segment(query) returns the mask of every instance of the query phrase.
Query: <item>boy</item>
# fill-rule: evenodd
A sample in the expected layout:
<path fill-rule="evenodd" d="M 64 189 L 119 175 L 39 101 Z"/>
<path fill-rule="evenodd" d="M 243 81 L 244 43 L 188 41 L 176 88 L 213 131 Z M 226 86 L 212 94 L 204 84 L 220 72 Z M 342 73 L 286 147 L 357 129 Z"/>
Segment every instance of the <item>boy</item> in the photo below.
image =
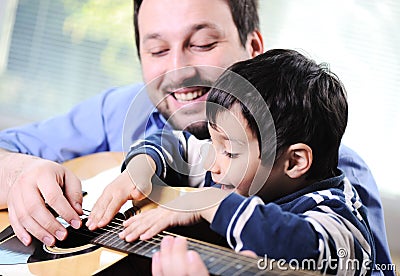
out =
<path fill-rule="evenodd" d="M 271 50 L 253 59 L 236 63 L 218 79 L 207 100 L 207 116 L 212 143 L 205 162 L 208 169 L 203 186 L 219 186 L 226 191 L 236 190 L 228 195 L 217 205 L 191 212 L 178 212 L 159 207 L 131 218 L 124 222 L 125 229 L 119 236 L 129 242 L 137 238 L 148 239 L 169 226 L 192 224 L 203 218 L 210 222 L 212 229 L 227 239 L 229 245 L 237 251 L 252 250 L 258 255 L 286 261 L 297 260 L 300 264 L 306 260 L 306 269 L 315 269 L 330 273 L 343 274 L 354 273 L 363 275 L 369 273 L 375 260 L 375 250 L 366 215 L 366 211 L 355 190 L 337 167 L 339 145 L 347 124 L 347 102 L 344 88 L 338 78 L 323 67 L 292 50 Z M 141 169 L 140 174 L 131 171 L 130 175 L 138 189 L 127 193 L 148 193 L 151 188 L 151 177 L 154 173 L 168 184 L 173 183 L 183 186 L 183 181 L 191 178 L 190 167 L 184 161 L 191 160 L 191 155 L 200 143 L 187 133 L 175 136 L 170 133 L 158 133 L 133 146 L 127 157 L 128 168 L 142 160 L 147 160 L 150 168 L 147 173 Z M 126 191 L 132 187 L 121 182 L 113 188 Z M 237 75 L 245 79 L 237 81 Z"/>

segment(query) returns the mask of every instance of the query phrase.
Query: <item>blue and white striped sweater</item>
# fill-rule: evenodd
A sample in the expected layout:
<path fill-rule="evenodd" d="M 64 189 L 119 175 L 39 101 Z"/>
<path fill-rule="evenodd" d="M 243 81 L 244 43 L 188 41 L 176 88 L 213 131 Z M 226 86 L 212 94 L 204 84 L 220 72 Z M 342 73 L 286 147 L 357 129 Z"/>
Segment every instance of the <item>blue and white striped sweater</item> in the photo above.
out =
<path fill-rule="evenodd" d="M 251 250 L 262 256 L 266 255 L 270 258 L 281 259 L 288 261 L 292 259 L 314 261 L 318 269 L 331 273 L 347 275 L 364 275 L 369 273 L 375 259 L 375 252 L 373 239 L 367 221 L 366 210 L 356 192 L 347 179 L 342 175 L 313 184 L 295 193 L 288 195 L 273 202 L 266 203 L 259 197 L 255 196 L 247 198 L 236 194 L 231 194 L 222 201 L 212 222 L 211 228 L 218 233 L 226 238 L 231 247 L 237 251 L 246 250 Z M 157 175 L 164 179 L 167 184 L 182 186 L 208 186 L 213 184 L 209 173 L 204 177 L 205 172 L 198 168 L 191 167 L 190 164 L 197 164 L 200 158 L 199 149 L 206 141 L 200 141 L 184 132 L 160 132 L 132 145 L 126 163 L 134 156 L 140 153 L 149 154 L 155 160 L 157 167 Z M 352 271 L 349 267 L 353 267 L 356 262 L 359 268 Z M 330 259 L 332 265 L 327 265 Z"/>
<path fill-rule="evenodd" d="M 342 173 L 340 176 L 316 183 L 288 196 L 281 198 L 274 202 L 265 203 L 257 196 L 247 198 L 233 193 L 222 201 L 212 222 L 211 228 L 227 238 L 228 242 L 236 251 L 251 250 L 262 256 L 266 255 L 271 259 L 283 259 L 288 262 L 293 259 L 300 261 L 305 260 L 314 260 L 317 268 L 327 269 L 329 273 L 352 275 L 365 275 L 372 266 L 375 255 L 372 238 L 366 219 L 365 208 L 360 202 L 356 193 Z M 346 270 L 346 264 L 350 265 L 355 262 L 359 263 L 359 269 L 355 271 Z M 342 269 L 336 270 L 334 266 L 335 260 L 342 263 Z M 331 265 L 327 267 L 327 260 L 334 261 Z M 361 267 L 364 261 L 365 267 Z"/>

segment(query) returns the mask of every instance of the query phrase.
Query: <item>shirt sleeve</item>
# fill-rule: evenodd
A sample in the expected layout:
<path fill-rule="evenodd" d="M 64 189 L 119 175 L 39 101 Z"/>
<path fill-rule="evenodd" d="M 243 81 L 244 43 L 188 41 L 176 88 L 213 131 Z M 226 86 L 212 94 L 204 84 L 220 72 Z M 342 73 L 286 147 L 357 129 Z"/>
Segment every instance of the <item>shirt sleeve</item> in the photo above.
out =
<path fill-rule="evenodd" d="M 0 132 L 0 147 L 10 151 L 32 155 L 58 162 L 62 162 L 80 156 L 103 151 L 122 151 L 122 132 L 125 116 L 132 98 L 143 85 L 134 85 L 123 89 L 115 88 L 108 90 L 77 105 L 68 113 L 50 118 L 50 119 L 18 127 L 6 129 Z"/>
<path fill-rule="evenodd" d="M 287 262 L 294 259 L 300 262 L 304 260 L 315 266 L 302 268 L 323 271 L 336 274 L 338 269 L 345 268 L 339 266 L 335 268 L 334 265 L 328 266 L 327 260 L 343 261 L 356 259 L 360 264 L 365 264 L 364 268 L 360 266 L 357 270 L 366 272 L 371 267 L 371 262 L 365 262 L 374 258 L 373 251 L 368 242 L 362 244 L 363 236 L 359 236 L 360 232 L 354 224 L 346 224 L 347 220 L 343 220 L 333 212 L 329 212 L 324 204 L 315 207 L 305 212 L 300 213 L 285 211 L 278 205 L 274 203 L 265 204 L 259 197 L 254 196 L 248 198 L 232 193 L 222 201 L 215 215 L 211 225 L 213 230 L 226 237 L 229 245 L 236 251 L 251 250 L 260 256 L 266 256 L 270 259 L 283 259 Z M 300 200 L 301 204 L 309 204 L 313 199 Z"/>
<path fill-rule="evenodd" d="M 156 167 L 156 175 L 169 184 L 174 186 L 179 185 L 198 187 L 204 185 L 204 179 L 206 171 L 203 167 L 201 160 L 202 160 L 200 152 L 203 145 L 207 144 L 209 140 L 199 140 L 189 133 L 184 131 L 159 130 L 153 134 L 148 136 L 144 139 L 136 141 L 132 146 L 125 160 L 122 170 L 124 170 L 126 166 L 132 158 L 139 154 L 147 154 L 155 161 Z"/>
<path fill-rule="evenodd" d="M 378 188 L 371 172 L 367 165 L 358 154 L 349 148 L 341 144 L 339 152 L 339 167 L 344 173 L 358 193 L 364 206 L 368 209 L 367 216 L 375 243 L 376 253 L 377 258 L 376 261 L 377 264 L 388 264 L 392 263 L 389 251 L 384 220 L 383 209 Z"/>

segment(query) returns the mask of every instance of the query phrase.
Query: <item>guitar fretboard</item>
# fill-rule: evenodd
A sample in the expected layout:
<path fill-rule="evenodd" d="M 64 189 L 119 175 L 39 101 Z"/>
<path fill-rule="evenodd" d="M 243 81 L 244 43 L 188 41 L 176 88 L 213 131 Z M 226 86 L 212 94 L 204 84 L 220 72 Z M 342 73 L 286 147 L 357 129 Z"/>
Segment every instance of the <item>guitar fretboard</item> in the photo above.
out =
<path fill-rule="evenodd" d="M 188 239 L 188 248 L 199 253 L 211 275 L 273 275 L 314 275 L 316 274 L 303 271 L 278 270 L 274 270 L 270 269 L 266 270 L 259 269 L 257 265 L 258 259 L 245 256 L 237 253 L 230 249 L 199 241 Z M 175 234 L 164 231 L 155 237 L 147 241 L 139 240 L 132 242 L 127 242 L 119 238 L 118 233 L 123 230 L 123 226 L 119 225 L 111 227 L 106 231 L 93 239 L 91 243 L 99 245 L 126 253 L 131 253 L 150 258 L 160 249 L 160 244 L 162 239 L 165 235 L 178 236 Z"/>

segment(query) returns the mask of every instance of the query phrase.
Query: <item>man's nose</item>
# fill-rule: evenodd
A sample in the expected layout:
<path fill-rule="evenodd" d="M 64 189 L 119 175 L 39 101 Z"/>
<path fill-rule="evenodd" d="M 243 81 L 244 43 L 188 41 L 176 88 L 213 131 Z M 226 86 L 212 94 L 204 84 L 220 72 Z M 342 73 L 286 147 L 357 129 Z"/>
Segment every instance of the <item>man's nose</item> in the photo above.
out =
<path fill-rule="evenodd" d="M 190 79 L 196 76 L 196 69 L 192 59 L 189 53 L 184 52 L 186 51 L 179 50 L 175 50 L 171 52 L 170 56 L 168 72 L 168 78 L 174 83 L 181 84 L 185 80 Z"/>

